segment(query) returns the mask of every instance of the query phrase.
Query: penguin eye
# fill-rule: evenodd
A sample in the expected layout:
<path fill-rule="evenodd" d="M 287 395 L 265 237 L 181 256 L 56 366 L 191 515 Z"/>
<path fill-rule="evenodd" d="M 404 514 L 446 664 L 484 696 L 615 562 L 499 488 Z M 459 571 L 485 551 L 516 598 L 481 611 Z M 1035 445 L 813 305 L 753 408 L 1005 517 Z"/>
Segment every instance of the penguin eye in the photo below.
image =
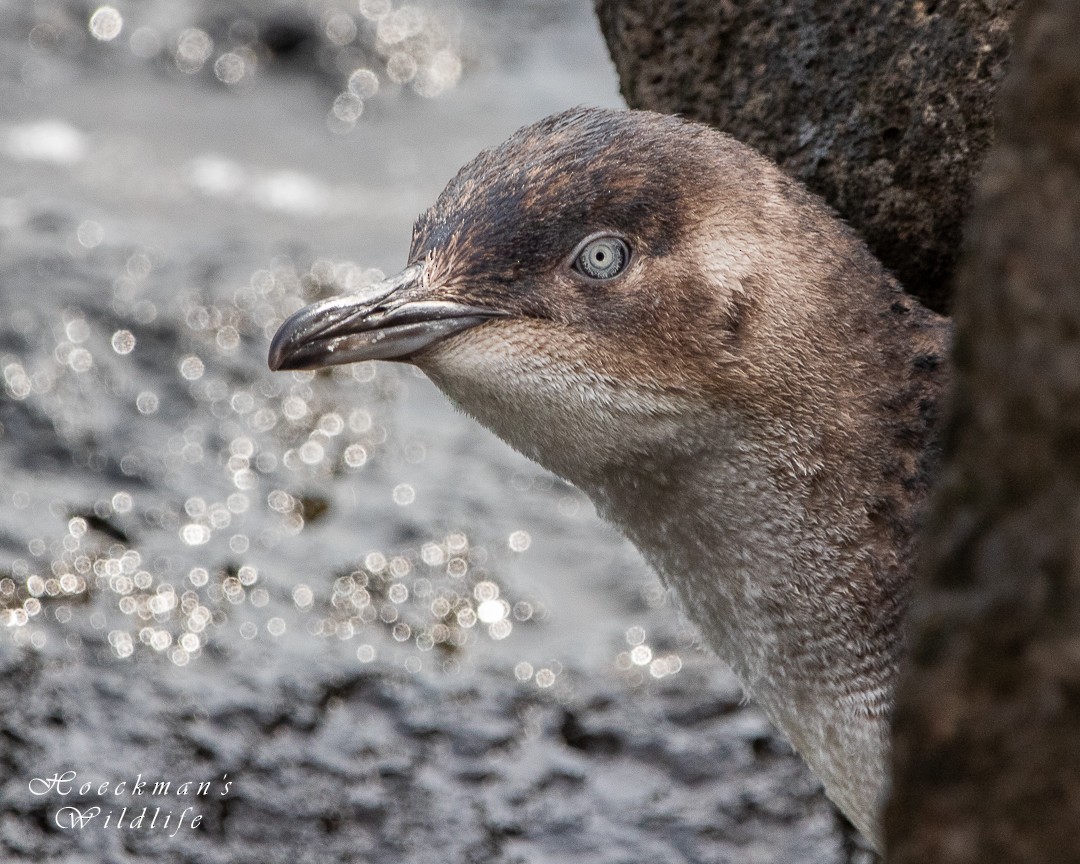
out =
<path fill-rule="evenodd" d="M 601 236 L 587 241 L 576 255 L 572 267 L 579 273 L 593 279 L 602 280 L 611 279 L 623 272 L 630 258 L 630 249 L 622 239 L 612 236 Z"/>

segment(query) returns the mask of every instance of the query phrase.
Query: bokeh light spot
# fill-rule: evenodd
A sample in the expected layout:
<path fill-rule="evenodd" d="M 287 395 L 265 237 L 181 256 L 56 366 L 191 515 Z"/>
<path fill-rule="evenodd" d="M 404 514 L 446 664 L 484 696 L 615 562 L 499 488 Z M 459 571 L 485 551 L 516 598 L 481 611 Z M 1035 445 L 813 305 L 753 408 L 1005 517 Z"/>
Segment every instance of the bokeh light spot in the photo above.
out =
<path fill-rule="evenodd" d="M 127 355 L 134 349 L 136 342 L 135 336 L 129 330 L 123 329 L 115 332 L 111 339 L 111 344 L 114 351 L 120 355 Z"/>
<path fill-rule="evenodd" d="M 379 79 L 375 72 L 366 68 L 360 68 L 353 71 L 348 78 L 347 87 L 349 92 L 362 100 L 369 100 L 377 94 L 379 86 Z"/>
<path fill-rule="evenodd" d="M 240 54 L 233 52 L 226 52 L 218 57 L 214 64 L 214 73 L 216 78 L 227 85 L 235 85 L 243 79 L 248 69 L 244 59 Z"/>
<path fill-rule="evenodd" d="M 296 606 L 301 609 L 309 609 L 312 605 L 314 601 L 314 595 L 312 590 L 308 585 L 300 584 L 295 587 L 293 591 L 293 599 Z"/>
<path fill-rule="evenodd" d="M 136 405 L 137 409 L 141 414 L 148 415 L 156 413 L 159 407 L 159 397 L 154 393 L 150 391 L 143 391 L 138 396 L 136 400 Z"/>
<path fill-rule="evenodd" d="M 531 544 L 531 538 L 529 534 L 522 530 L 518 530 L 511 533 L 508 540 L 508 544 L 511 550 L 518 552 L 523 552 L 527 550 Z"/>
<path fill-rule="evenodd" d="M 123 25 L 123 18 L 118 10 L 110 6 L 101 6 L 92 13 L 88 23 L 89 29 L 94 38 L 100 41 L 112 41 L 121 33 Z"/>
<path fill-rule="evenodd" d="M 198 28 L 187 28 L 179 34 L 174 52 L 174 62 L 181 71 L 190 74 L 200 71 L 213 52 L 213 41 L 208 33 Z"/>
<path fill-rule="evenodd" d="M 100 223 L 93 220 L 85 220 L 79 224 L 76 233 L 76 237 L 81 246 L 87 249 L 93 249 L 100 245 L 104 238 L 104 231 Z"/>
<path fill-rule="evenodd" d="M 359 0 L 359 9 L 362 15 L 366 18 L 373 21 L 379 21 L 386 17 L 390 12 L 392 8 L 391 0 Z"/>
<path fill-rule="evenodd" d="M 210 540 L 211 534 L 210 529 L 203 525 L 195 523 L 189 523 L 181 528 L 181 538 L 185 544 L 191 546 L 202 545 L 206 543 Z"/>
<path fill-rule="evenodd" d="M 351 15 L 339 10 L 328 15 L 324 24 L 324 32 L 328 40 L 334 44 L 340 46 L 347 45 L 355 39 L 358 33 L 356 22 Z"/>
<path fill-rule="evenodd" d="M 408 83 L 417 73 L 417 62 L 411 54 L 403 51 L 396 51 L 388 59 L 386 65 L 387 76 L 396 83 L 401 84 Z"/>

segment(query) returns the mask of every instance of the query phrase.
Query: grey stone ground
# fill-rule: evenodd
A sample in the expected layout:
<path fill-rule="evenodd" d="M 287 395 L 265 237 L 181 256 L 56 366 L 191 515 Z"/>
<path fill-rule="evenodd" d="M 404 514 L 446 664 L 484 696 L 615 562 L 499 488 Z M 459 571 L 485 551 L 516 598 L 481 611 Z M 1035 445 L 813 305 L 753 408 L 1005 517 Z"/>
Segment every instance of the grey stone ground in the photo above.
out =
<path fill-rule="evenodd" d="M 364 862 L 683 862 L 829 862 L 843 860 L 836 822 L 815 784 L 756 712 L 739 705 L 738 691 L 720 676 L 698 673 L 677 676 L 646 694 L 597 677 L 582 677 L 572 698 L 552 698 L 493 673 L 430 681 L 380 668 L 343 670 L 335 663 L 294 676 L 273 668 L 224 664 L 212 693 L 207 693 L 205 668 L 178 676 L 151 663 L 125 667 L 107 661 L 100 665 L 86 659 L 65 665 L 11 659 L 4 670 L 5 744 L 0 841 L 7 861 Z M 58 794 L 33 795 L 27 780 L 68 770 L 85 779 L 169 781 L 214 781 L 208 797 Z M 189 804 L 204 819 L 197 830 L 108 829 L 100 826 L 107 813 L 129 808 L 128 822 L 144 807 L 178 815 Z M 69 806 L 103 810 L 84 830 L 57 829 Z"/>

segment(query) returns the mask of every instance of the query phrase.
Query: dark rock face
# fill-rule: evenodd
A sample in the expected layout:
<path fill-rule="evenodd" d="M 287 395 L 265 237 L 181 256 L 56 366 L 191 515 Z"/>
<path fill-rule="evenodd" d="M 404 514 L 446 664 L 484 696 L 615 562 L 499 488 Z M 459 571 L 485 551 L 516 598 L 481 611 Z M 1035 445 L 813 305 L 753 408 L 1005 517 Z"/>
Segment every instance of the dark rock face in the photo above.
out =
<path fill-rule="evenodd" d="M 1028 0 L 1017 17 L 1015 64 L 1001 90 L 999 135 L 977 188 L 956 295 L 955 387 L 946 427 L 943 474 L 929 511 L 911 621 L 911 659 L 898 694 L 895 717 L 893 795 L 884 819 L 891 863 L 1080 862 L 1080 543 L 1075 516 L 1080 505 L 1080 381 L 1077 351 L 1080 318 L 1080 7 L 1072 0 Z"/>
<path fill-rule="evenodd" d="M 903 0 L 899 2 L 784 0 L 595 0 L 600 23 L 619 74 L 623 96 L 631 107 L 679 114 L 711 124 L 760 149 L 820 194 L 861 233 L 870 247 L 912 293 L 937 310 L 946 311 L 973 179 L 994 136 L 994 95 L 1005 71 L 1010 48 L 1009 26 L 1017 0 Z"/>

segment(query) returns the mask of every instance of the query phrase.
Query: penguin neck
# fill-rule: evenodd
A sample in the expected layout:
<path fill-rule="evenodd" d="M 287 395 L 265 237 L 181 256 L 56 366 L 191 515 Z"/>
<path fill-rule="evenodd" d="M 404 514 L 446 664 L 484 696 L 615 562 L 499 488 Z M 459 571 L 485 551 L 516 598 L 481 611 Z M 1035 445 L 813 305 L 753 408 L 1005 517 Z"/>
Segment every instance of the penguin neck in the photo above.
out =
<path fill-rule="evenodd" d="M 887 723 L 910 583 L 911 541 L 936 454 L 936 402 L 944 381 L 949 325 L 900 291 L 867 254 L 857 260 L 866 266 L 760 307 L 744 321 L 735 346 L 721 344 L 714 355 L 687 354 L 683 368 L 700 361 L 675 388 L 647 377 L 617 377 L 610 339 L 582 349 L 580 334 L 559 341 L 560 329 L 548 326 L 539 340 L 529 320 L 488 322 L 467 341 L 448 340 L 423 357 L 425 372 L 455 403 L 518 450 L 585 491 L 605 518 L 619 526 L 671 588 L 709 646 L 725 661 L 825 784 L 828 794 L 866 835 L 875 838 L 877 805 L 886 781 Z"/>
<path fill-rule="evenodd" d="M 861 543 L 853 530 L 831 528 L 839 521 L 809 502 L 814 493 L 809 484 L 795 485 L 771 459 L 771 449 L 735 440 L 683 467 L 611 473 L 604 484 L 586 488 L 601 515 L 619 526 L 669 587 L 710 648 L 733 669 L 746 690 L 809 763 L 839 804 L 876 798 L 884 770 L 884 724 L 896 661 L 899 598 L 884 598 L 881 586 L 872 584 L 878 564 L 852 553 Z M 889 608 L 873 608 L 873 597 Z M 876 787 L 869 796 L 863 794 L 868 783 Z"/>
<path fill-rule="evenodd" d="M 910 304 L 900 314 L 914 320 L 900 320 L 880 350 L 890 361 L 845 405 L 842 387 L 818 409 L 779 419 L 731 409 L 706 411 L 683 428 L 680 442 L 664 453 L 608 466 L 602 474 L 578 480 L 601 514 L 619 526 L 659 574 L 712 649 L 731 666 L 747 691 L 808 762 L 830 795 L 869 838 L 878 839 L 877 808 L 887 781 L 888 723 L 911 577 L 911 541 L 937 449 L 933 401 L 941 386 L 939 370 L 919 366 L 929 350 L 945 351 L 949 328 L 935 315 Z"/>

